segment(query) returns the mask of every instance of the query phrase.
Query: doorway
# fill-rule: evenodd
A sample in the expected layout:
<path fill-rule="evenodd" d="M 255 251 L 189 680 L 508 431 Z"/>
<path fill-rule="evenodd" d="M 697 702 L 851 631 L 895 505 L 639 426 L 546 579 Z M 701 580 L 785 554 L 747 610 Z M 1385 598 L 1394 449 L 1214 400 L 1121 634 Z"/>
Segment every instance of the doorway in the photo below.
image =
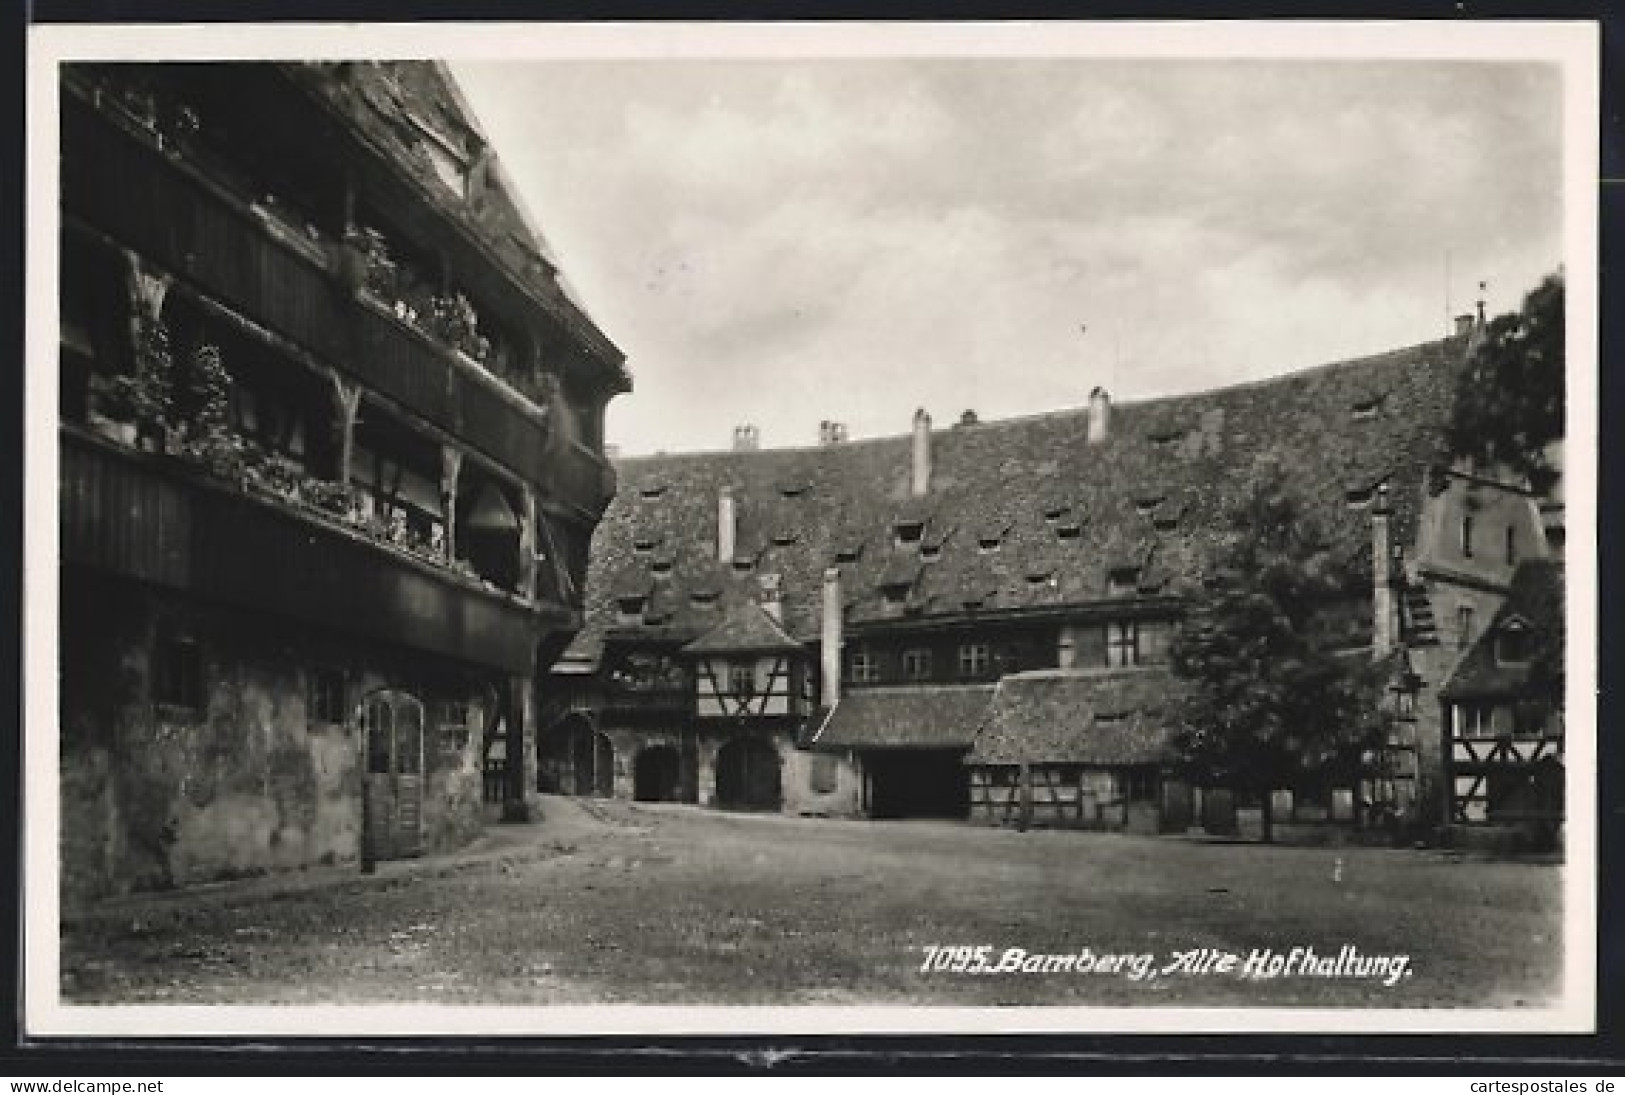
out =
<path fill-rule="evenodd" d="M 648 802 L 671 802 L 680 801 L 682 788 L 680 756 L 677 749 L 667 744 L 644 748 L 637 756 L 634 767 L 634 800 Z"/>
<path fill-rule="evenodd" d="M 735 738 L 718 751 L 716 763 L 716 795 L 718 805 L 724 808 L 759 810 L 777 810 L 781 806 L 780 761 L 776 749 L 769 743 L 753 738 Z"/>
<path fill-rule="evenodd" d="M 363 834 L 367 855 L 373 861 L 407 858 L 423 854 L 423 781 L 424 711 L 421 701 L 408 693 L 387 689 L 370 695 L 362 705 L 362 728 L 367 760 L 363 788 Z"/>

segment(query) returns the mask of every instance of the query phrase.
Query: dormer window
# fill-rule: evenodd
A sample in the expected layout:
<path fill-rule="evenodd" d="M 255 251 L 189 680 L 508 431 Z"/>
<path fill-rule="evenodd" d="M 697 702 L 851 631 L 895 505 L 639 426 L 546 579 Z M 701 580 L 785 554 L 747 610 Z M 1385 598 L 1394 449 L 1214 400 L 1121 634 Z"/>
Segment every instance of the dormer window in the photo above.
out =
<path fill-rule="evenodd" d="M 673 570 L 674 566 L 674 560 L 670 557 L 662 557 L 651 561 L 650 568 L 652 574 L 662 577 L 669 576 Z"/>
<path fill-rule="evenodd" d="M 623 625 L 634 625 L 642 623 L 647 603 L 647 596 L 639 595 L 622 595 L 616 599 L 618 622 Z"/>
<path fill-rule="evenodd" d="M 934 561 L 941 558 L 942 552 L 942 543 L 923 544 L 920 552 L 922 560 L 929 561 Z"/>
<path fill-rule="evenodd" d="M 798 538 L 798 534 L 792 531 L 786 530 L 782 530 L 773 534 L 772 541 L 776 546 L 790 546 L 797 542 Z"/>
<path fill-rule="evenodd" d="M 1354 420 L 1369 420 L 1377 418 L 1381 412 L 1383 401 L 1381 395 L 1352 403 L 1351 415 Z"/>
<path fill-rule="evenodd" d="M 663 496 L 666 490 L 666 486 L 661 483 L 645 483 L 639 489 L 639 493 L 641 498 L 647 501 L 657 500 Z"/>
<path fill-rule="evenodd" d="M 1051 583 L 1052 575 L 1052 571 L 1032 571 L 1027 573 L 1024 577 L 1029 587 L 1039 587 L 1047 585 Z"/>
<path fill-rule="evenodd" d="M 919 542 L 923 534 L 924 522 L 909 520 L 899 520 L 894 527 L 896 542 L 899 546 L 912 545 Z"/>
<path fill-rule="evenodd" d="M 1531 660 L 1532 648 L 1532 634 L 1529 628 L 1522 620 L 1514 618 L 1503 625 L 1496 637 L 1496 660 L 1501 665 L 1526 665 Z"/>
<path fill-rule="evenodd" d="M 1139 567 L 1116 567 L 1108 572 L 1108 595 L 1115 596 L 1133 595 L 1137 590 L 1139 579 Z"/>
<path fill-rule="evenodd" d="M 1374 493 L 1370 487 L 1351 487 L 1345 491 L 1345 500 L 1350 509 L 1363 509 L 1373 501 Z"/>
<path fill-rule="evenodd" d="M 861 554 L 861 544 L 853 543 L 838 546 L 834 554 L 834 561 L 838 564 L 849 564 L 857 562 Z"/>
<path fill-rule="evenodd" d="M 1105 727 L 1118 726 L 1127 722 L 1130 717 L 1131 713 L 1126 711 L 1100 711 L 1095 713 L 1094 718 L 1096 724 Z"/>
<path fill-rule="evenodd" d="M 1155 512 L 1165 499 L 1165 495 L 1158 493 L 1145 493 L 1135 497 L 1135 505 L 1138 512 L 1142 515 L 1149 515 Z"/>
<path fill-rule="evenodd" d="M 1057 524 L 1055 530 L 1058 538 L 1064 540 L 1075 540 L 1081 537 L 1081 524 L 1075 520 L 1068 520 Z"/>
<path fill-rule="evenodd" d="M 1055 524 L 1070 508 L 1066 503 L 1053 502 L 1046 505 L 1043 511 L 1044 520 L 1048 523 Z"/>
<path fill-rule="evenodd" d="M 1159 531 L 1170 531 L 1176 529 L 1179 525 L 1181 514 L 1180 510 L 1172 507 L 1164 506 L 1158 510 L 1153 519 L 1153 527 Z"/>
<path fill-rule="evenodd" d="M 997 551 L 1002 543 L 1002 537 L 997 535 L 984 535 L 978 539 L 978 549 L 981 554 L 988 554 Z"/>
<path fill-rule="evenodd" d="M 659 536 L 643 535 L 635 538 L 633 544 L 634 552 L 641 555 L 650 553 L 662 542 Z"/>
<path fill-rule="evenodd" d="M 699 606 L 708 605 L 716 602 L 720 595 L 719 591 L 714 589 L 697 589 L 690 592 L 689 597 L 692 604 Z"/>
<path fill-rule="evenodd" d="M 781 495 L 786 498 L 793 498 L 800 497 L 808 491 L 809 487 L 805 482 L 796 481 L 781 483 L 778 488 Z"/>
<path fill-rule="evenodd" d="M 746 556 L 736 556 L 732 561 L 732 567 L 735 572 L 740 574 L 747 573 L 753 570 L 755 565 L 755 561 L 752 557 Z"/>
<path fill-rule="evenodd" d="M 1183 431 L 1176 429 L 1168 429 L 1151 432 L 1147 438 L 1153 446 L 1160 449 L 1170 448 L 1178 443 L 1184 436 Z"/>

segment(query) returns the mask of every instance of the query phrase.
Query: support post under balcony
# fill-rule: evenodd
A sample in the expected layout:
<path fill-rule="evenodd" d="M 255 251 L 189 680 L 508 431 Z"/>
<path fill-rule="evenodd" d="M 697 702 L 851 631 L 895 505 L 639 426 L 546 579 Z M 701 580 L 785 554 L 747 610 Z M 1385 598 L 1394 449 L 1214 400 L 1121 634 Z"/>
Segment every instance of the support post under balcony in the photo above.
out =
<path fill-rule="evenodd" d="M 521 488 L 521 503 L 520 524 L 517 549 L 519 553 L 518 568 L 520 594 L 528 599 L 536 595 L 537 560 L 537 540 L 538 508 L 534 490 L 526 483 Z"/>
<path fill-rule="evenodd" d="M 359 385 L 345 382 L 336 371 L 330 371 L 331 390 L 334 401 L 335 417 L 335 428 L 338 435 L 339 458 L 336 479 L 341 484 L 347 486 L 351 480 L 354 446 L 354 432 L 360 404 L 361 392 Z"/>
<path fill-rule="evenodd" d="M 459 480 L 463 457 L 462 451 L 451 445 L 443 445 L 441 449 L 442 467 L 440 488 L 445 522 L 445 556 L 448 561 L 454 561 L 456 557 L 456 520 Z"/>
<path fill-rule="evenodd" d="M 526 823 L 532 819 L 527 798 L 527 758 L 534 750 L 534 732 L 529 729 L 534 718 L 534 677 L 528 674 L 511 676 L 505 681 L 506 733 L 504 799 L 501 818 L 503 822 Z"/>

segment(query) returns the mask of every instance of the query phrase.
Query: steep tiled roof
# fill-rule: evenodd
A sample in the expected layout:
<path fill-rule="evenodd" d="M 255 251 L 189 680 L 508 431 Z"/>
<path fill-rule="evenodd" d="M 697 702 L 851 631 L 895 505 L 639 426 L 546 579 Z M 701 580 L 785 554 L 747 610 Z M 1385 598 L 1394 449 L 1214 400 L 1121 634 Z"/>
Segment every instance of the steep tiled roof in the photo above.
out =
<path fill-rule="evenodd" d="M 911 748 L 966 748 L 972 743 L 993 691 L 992 685 L 948 686 L 923 685 L 859 689 L 844 695 L 823 724 L 812 744 L 817 749 Z"/>
<path fill-rule="evenodd" d="M 1529 651 L 1532 660 L 1550 646 L 1564 642 L 1564 573 L 1560 562 L 1549 558 L 1523 561 L 1514 572 L 1509 593 L 1490 623 L 1461 661 L 1440 694 L 1444 699 L 1466 699 L 1518 696 L 1529 678 L 1529 664 L 1507 665 L 1498 661 L 1496 648 L 1498 636 L 1515 617 L 1529 627 Z"/>
<path fill-rule="evenodd" d="M 730 611 L 718 625 L 683 649 L 688 653 L 802 650 L 802 645 L 790 637 L 761 605 L 742 601 Z"/>
<path fill-rule="evenodd" d="M 1105 765 L 1156 763 L 1171 758 L 1170 733 L 1165 717 L 1175 683 L 1166 671 L 1147 669 L 1047 670 L 1010 675 L 999 681 L 967 763 L 1075 763 Z"/>
<path fill-rule="evenodd" d="M 963 612 L 971 601 L 984 611 L 1084 603 L 1105 597 L 1111 570 L 1135 570 L 1140 591 L 1165 591 L 1200 572 L 1229 502 L 1260 458 L 1278 461 L 1341 555 L 1369 566 L 1371 489 L 1387 481 L 1398 543 L 1412 543 L 1430 461 L 1448 408 L 1465 341 L 1451 339 L 1251 384 L 1112 407 L 1109 438 L 1090 445 L 1084 408 L 933 431 L 933 478 L 926 496 L 910 496 L 911 437 L 905 435 L 810 448 L 665 455 L 619 461 L 621 489 L 596 532 L 591 555 L 587 624 L 575 651 L 590 653 L 615 613 L 608 591 L 648 575 L 656 552 L 634 550 L 634 541 L 658 539 L 671 570 L 656 583 L 654 626 L 695 638 L 718 622 L 717 605 L 689 595 L 702 585 L 717 593 L 749 586 L 760 572 L 781 575 L 786 631 L 803 641 L 817 638 L 822 570 L 839 564 L 848 623 L 854 627 L 903 614 L 940 615 Z M 717 496 L 724 486 L 733 489 L 738 564 L 716 561 Z M 918 543 L 898 543 L 898 523 L 923 523 Z"/>

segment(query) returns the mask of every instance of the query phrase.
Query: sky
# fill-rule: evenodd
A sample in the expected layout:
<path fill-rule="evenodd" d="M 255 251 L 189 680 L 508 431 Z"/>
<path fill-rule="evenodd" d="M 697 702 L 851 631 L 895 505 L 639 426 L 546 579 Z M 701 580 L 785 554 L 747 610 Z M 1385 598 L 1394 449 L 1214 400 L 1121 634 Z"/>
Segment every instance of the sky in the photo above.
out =
<path fill-rule="evenodd" d="M 635 390 L 611 402 L 606 438 L 624 454 L 727 448 L 736 424 L 758 425 L 763 447 L 813 445 L 822 419 L 846 423 L 852 438 L 904 433 L 917 406 L 945 427 L 970 408 L 984 420 L 1080 406 L 1097 384 L 1121 401 L 1205 389 L 1434 339 L 1483 292 L 1490 314 L 1511 309 L 1561 258 L 1561 80 L 1556 67 L 1526 63 L 958 58 L 759 61 L 669 60 L 454 63 L 453 70 L 526 209 L 547 240 L 578 300 L 627 355 Z"/>

